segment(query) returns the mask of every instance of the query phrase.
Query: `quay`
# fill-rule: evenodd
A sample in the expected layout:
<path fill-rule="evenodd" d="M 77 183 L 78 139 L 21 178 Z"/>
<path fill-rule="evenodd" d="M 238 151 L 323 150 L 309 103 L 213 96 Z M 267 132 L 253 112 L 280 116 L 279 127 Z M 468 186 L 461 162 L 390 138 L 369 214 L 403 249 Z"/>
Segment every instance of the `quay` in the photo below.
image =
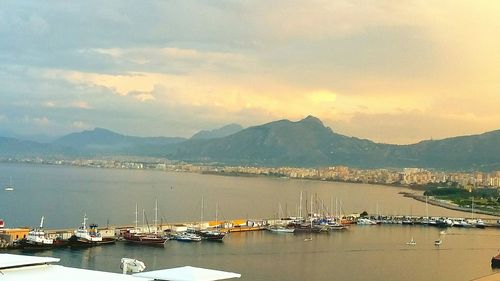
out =
<path fill-rule="evenodd" d="M 307 226 L 310 225 L 310 232 L 327 232 L 336 228 L 331 225 L 340 226 L 345 226 L 357 224 L 375 224 L 380 225 L 389 224 L 438 226 L 439 227 L 477 227 L 472 224 L 471 219 L 457 218 L 431 217 L 423 217 L 399 215 L 398 216 L 382 215 L 369 215 L 361 216 L 358 214 L 354 214 L 338 217 L 334 217 L 322 216 L 318 214 L 314 214 L 306 218 L 279 218 L 248 220 L 244 219 L 230 220 L 222 222 L 216 221 L 171 223 L 158 225 L 156 231 L 167 234 L 174 233 L 185 232 L 191 229 L 216 229 L 221 232 L 229 233 L 251 231 L 261 231 L 273 226 L 292 227 L 298 227 L 302 231 L 307 230 Z M 0 228 L 0 248 L 6 249 L 19 247 L 18 242 L 27 237 L 30 228 Z M 120 225 L 103 227 L 97 229 L 103 238 L 116 239 L 120 240 L 123 235 L 133 229 L 137 230 L 144 233 L 150 233 L 154 227 L 148 226 Z M 45 230 L 45 236 L 50 239 L 56 239 L 67 240 L 74 234 L 75 228 L 71 229 L 57 229 Z M 481 221 L 480 228 L 489 227 L 500 227 L 500 220 L 488 218 L 475 218 L 475 222 Z M 432 224 L 431 221 L 438 222 L 444 222 L 440 224 Z"/>

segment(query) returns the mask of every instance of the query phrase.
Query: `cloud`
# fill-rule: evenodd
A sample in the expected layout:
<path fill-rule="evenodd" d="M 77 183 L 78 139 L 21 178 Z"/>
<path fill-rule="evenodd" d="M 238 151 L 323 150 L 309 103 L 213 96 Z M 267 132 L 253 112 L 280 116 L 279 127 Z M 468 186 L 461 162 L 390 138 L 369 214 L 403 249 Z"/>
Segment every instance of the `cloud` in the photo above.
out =
<path fill-rule="evenodd" d="M 500 101 L 500 53 L 497 49 L 500 44 L 500 4 L 493 2 L 443 1 L 432 4 L 420 1 L 311 1 L 306 4 L 302 1 L 273 2 L 265 1 L 169 2 L 146 2 L 139 8 L 120 1 L 91 2 L 71 2 L 48 6 L 35 2 L 7 2 L 0 13 L 0 46 L 1 111 L 12 124 L 12 129 L 37 130 L 20 121 L 21 116 L 45 116 L 55 131 L 73 130 L 75 122 L 136 132 L 188 135 L 197 130 L 237 122 L 248 126 L 281 118 L 298 119 L 312 113 L 345 133 L 390 142 L 410 142 L 416 139 L 495 129 L 500 123 L 497 105 Z M 140 122 L 151 124 L 146 129 Z"/>
<path fill-rule="evenodd" d="M 57 102 L 55 101 L 44 101 L 42 104 L 43 107 L 52 108 L 67 108 L 86 109 L 92 109 L 88 102 L 84 101 L 68 101 L 70 102 L 62 101 Z"/>
<path fill-rule="evenodd" d="M 36 124 L 40 126 L 47 126 L 51 124 L 50 120 L 45 116 L 41 117 L 36 117 L 31 120 Z"/>
<path fill-rule="evenodd" d="M 73 123 L 71 124 L 73 128 L 80 130 L 87 129 L 91 127 L 86 123 L 83 121 L 73 121 L 75 122 L 71 122 Z"/>

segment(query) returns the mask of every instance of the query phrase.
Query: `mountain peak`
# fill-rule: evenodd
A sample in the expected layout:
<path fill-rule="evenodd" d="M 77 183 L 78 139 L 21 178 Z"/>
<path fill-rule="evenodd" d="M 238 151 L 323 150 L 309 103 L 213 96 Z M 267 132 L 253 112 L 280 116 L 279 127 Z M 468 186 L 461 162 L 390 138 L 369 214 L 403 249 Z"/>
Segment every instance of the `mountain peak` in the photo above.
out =
<path fill-rule="evenodd" d="M 299 123 L 312 123 L 321 124 L 319 125 L 324 126 L 323 122 L 318 118 L 314 116 L 310 115 L 307 116 L 307 117 L 299 121 Z"/>
<path fill-rule="evenodd" d="M 233 123 L 228 125 L 227 125 L 217 129 L 209 130 L 203 130 L 197 133 L 190 138 L 192 139 L 208 139 L 219 138 L 231 135 L 240 131 L 244 129 L 243 128 L 242 126 L 238 124 Z"/>

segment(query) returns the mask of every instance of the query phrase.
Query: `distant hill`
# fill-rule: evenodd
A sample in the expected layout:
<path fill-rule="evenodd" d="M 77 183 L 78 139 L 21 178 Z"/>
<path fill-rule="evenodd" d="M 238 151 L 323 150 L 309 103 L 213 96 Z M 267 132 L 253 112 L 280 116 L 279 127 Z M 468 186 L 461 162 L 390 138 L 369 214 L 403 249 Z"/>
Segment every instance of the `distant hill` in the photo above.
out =
<path fill-rule="evenodd" d="M 410 145 L 396 145 L 375 143 L 371 141 L 337 134 L 327 127 L 318 119 L 312 116 L 296 122 L 282 120 L 245 129 L 235 134 L 223 138 L 208 140 L 191 140 L 177 144 L 172 153 L 168 154 L 169 158 L 199 162 L 217 162 L 231 164 L 284 166 L 299 166 L 304 167 L 342 165 L 365 168 L 386 167 L 425 167 L 443 169 L 467 169 L 500 170 L 500 130 L 478 135 L 450 138 L 442 140 L 426 141 Z"/>
<path fill-rule="evenodd" d="M 88 153 L 104 153 L 108 154 L 119 153 L 145 155 L 155 154 L 154 152 L 161 149 L 165 146 L 185 141 L 185 138 L 179 138 L 175 137 L 171 138 L 167 137 L 142 137 L 128 136 L 116 133 L 106 129 L 96 128 L 92 130 L 69 134 L 62 137 L 52 143 L 64 147 L 69 147 Z"/>
<path fill-rule="evenodd" d="M 0 138 L 0 156 L 12 156 L 16 155 L 33 156 L 59 155 L 64 156 L 87 155 L 124 155 L 165 157 L 172 160 L 239 165 L 314 167 L 341 165 L 364 168 L 405 167 L 421 167 L 445 170 L 480 170 L 487 171 L 500 170 L 500 130 L 477 135 L 454 137 L 441 140 L 424 141 L 409 145 L 380 144 L 369 140 L 345 136 L 334 132 L 315 117 L 310 116 L 297 122 L 281 120 L 232 132 L 225 129 L 221 131 L 230 135 L 220 136 L 221 130 L 198 134 L 189 139 L 179 138 L 126 136 L 102 128 L 66 135 L 51 143 L 46 144 L 30 141 L 23 141 L 13 138 Z M 237 126 L 231 126 L 235 131 Z"/>
<path fill-rule="evenodd" d="M 78 154 L 78 152 L 70 148 L 61 147 L 57 145 L 41 143 L 36 142 L 32 141 L 21 140 L 13 138 L 7 137 L 0 137 L 0 156 L 5 157 L 37 157 L 54 156 L 58 155 L 63 156 L 74 156 Z"/>
<path fill-rule="evenodd" d="M 244 129 L 241 125 L 233 123 L 214 130 L 203 130 L 195 134 L 190 138 L 193 139 L 211 139 L 225 137 L 231 135 L 240 131 Z"/>
<path fill-rule="evenodd" d="M 281 120 L 258 126 L 251 127 L 229 136 L 222 138 L 210 140 L 190 140 L 176 146 L 175 152 L 170 155 L 172 158 L 195 161 L 211 161 L 235 164 L 266 165 L 280 166 L 284 165 L 297 166 L 322 166 L 342 163 L 346 165 L 359 164 L 364 160 L 358 155 L 360 151 L 377 149 L 378 145 L 370 141 L 347 137 L 333 132 L 330 128 L 325 127 L 320 120 L 312 116 L 297 122 L 286 120 Z"/>

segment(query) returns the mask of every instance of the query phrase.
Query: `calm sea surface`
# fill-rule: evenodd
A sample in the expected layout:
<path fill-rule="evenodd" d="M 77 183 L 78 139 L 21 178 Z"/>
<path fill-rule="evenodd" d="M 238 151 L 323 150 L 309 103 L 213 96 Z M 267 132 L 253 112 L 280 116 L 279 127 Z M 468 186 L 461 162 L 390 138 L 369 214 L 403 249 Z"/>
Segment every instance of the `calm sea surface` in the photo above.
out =
<path fill-rule="evenodd" d="M 264 178 L 227 177 L 181 173 L 169 173 L 157 171 L 100 169 L 51 166 L 0 164 L 0 183 L 7 184 L 12 176 L 15 192 L 0 191 L 0 215 L 9 227 L 38 225 L 40 216 L 45 216 L 45 228 L 67 228 L 78 227 L 85 212 L 91 221 L 101 225 L 130 224 L 134 221 L 135 204 L 146 211 L 151 221 L 153 216 L 154 200 L 158 200 L 161 219 L 168 222 L 200 220 L 201 197 L 204 197 L 204 219 L 214 219 L 217 201 L 219 205 L 219 219 L 274 217 L 278 210 L 278 203 L 290 215 L 296 214 L 301 190 L 308 199 L 312 194 L 321 200 L 327 209 L 336 201 L 343 213 L 368 211 L 375 214 L 377 207 L 380 213 L 426 215 L 426 204 L 403 197 L 397 193 L 407 189 L 382 186 Z M 198 266 L 237 272 L 243 275 L 240 280 L 467 280 L 495 272 L 489 266 L 490 259 L 500 247 L 500 229 L 448 229 L 440 249 L 434 246 L 433 241 L 439 237 L 439 229 L 419 226 L 384 225 L 380 226 L 352 226 L 348 231 L 314 235 L 312 241 L 304 242 L 304 234 L 280 235 L 265 232 L 233 233 L 222 243 L 207 242 L 188 244 L 171 241 L 163 248 L 133 246 L 120 243 L 113 245 L 81 250 L 61 249 L 36 253 L 40 255 L 60 257 L 63 265 L 116 272 L 120 272 L 119 263 L 122 257 L 136 258 L 145 262 L 149 270 L 186 265 Z M 470 215 L 428 205 L 429 215 L 466 217 Z M 412 237 L 418 242 L 413 248 L 404 244 Z"/>

